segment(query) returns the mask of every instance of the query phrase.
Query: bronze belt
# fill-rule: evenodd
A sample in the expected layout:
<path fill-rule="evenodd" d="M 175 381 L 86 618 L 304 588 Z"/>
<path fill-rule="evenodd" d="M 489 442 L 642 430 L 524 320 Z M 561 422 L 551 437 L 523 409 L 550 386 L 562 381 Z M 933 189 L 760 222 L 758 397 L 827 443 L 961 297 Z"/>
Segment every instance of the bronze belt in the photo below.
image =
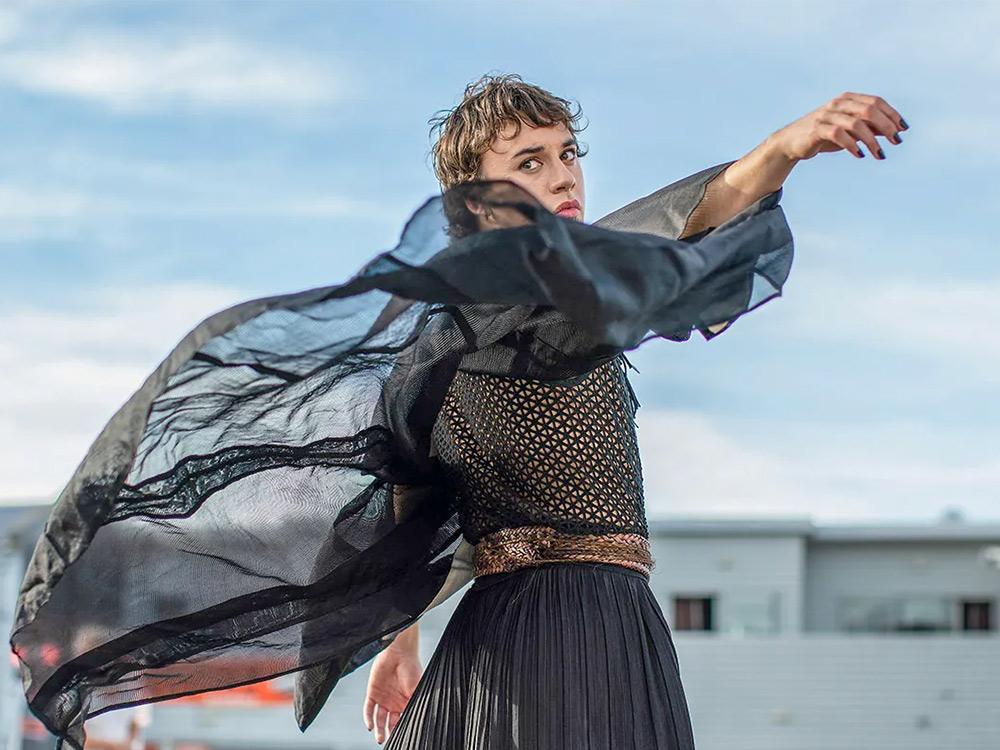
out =
<path fill-rule="evenodd" d="M 564 533 L 547 526 L 526 526 L 502 529 L 484 536 L 475 546 L 472 560 L 474 577 L 517 570 L 553 562 L 592 562 L 616 564 L 643 573 L 648 580 L 654 564 L 647 538 L 637 534 L 623 533 L 597 534 L 593 535 Z"/>

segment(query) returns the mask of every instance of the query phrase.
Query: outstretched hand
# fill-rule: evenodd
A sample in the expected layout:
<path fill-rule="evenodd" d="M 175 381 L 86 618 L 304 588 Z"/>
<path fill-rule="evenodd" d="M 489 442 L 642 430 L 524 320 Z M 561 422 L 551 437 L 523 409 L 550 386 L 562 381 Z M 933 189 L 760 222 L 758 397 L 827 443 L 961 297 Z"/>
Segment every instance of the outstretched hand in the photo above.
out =
<path fill-rule="evenodd" d="M 884 159 L 885 155 L 875 136 L 883 136 L 896 146 L 902 142 L 899 133 L 909 127 L 898 112 L 881 97 L 849 92 L 845 92 L 832 100 L 774 133 L 771 138 L 786 158 L 795 161 L 810 159 L 818 153 L 846 150 L 858 158 L 864 158 L 864 153 L 858 142 L 863 143 L 876 159 Z"/>
<path fill-rule="evenodd" d="M 859 142 L 868 148 L 877 160 L 883 160 L 885 155 L 876 138 L 880 135 L 897 146 L 902 142 L 899 132 L 910 128 L 898 112 L 880 97 L 850 92 L 846 92 L 768 136 L 763 142 L 745 156 L 731 164 L 707 185 L 703 199 L 689 216 L 682 236 L 689 236 L 720 225 L 765 196 L 780 189 L 792 170 L 799 162 L 810 159 L 819 153 L 846 150 L 857 158 L 864 158 L 864 153 Z"/>

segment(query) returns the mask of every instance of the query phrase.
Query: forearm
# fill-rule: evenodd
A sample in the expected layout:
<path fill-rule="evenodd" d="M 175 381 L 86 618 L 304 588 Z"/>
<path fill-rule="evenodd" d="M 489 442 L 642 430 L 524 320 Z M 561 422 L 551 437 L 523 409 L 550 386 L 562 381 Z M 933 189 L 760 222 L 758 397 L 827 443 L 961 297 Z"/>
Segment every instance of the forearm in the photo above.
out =
<path fill-rule="evenodd" d="M 766 140 L 742 158 L 732 164 L 707 185 L 704 196 L 689 217 L 681 237 L 689 236 L 720 225 L 768 194 L 776 191 L 781 187 L 798 160 L 788 157 L 771 135 Z"/>
<path fill-rule="evenodd" d="M 391 652 L 396 655 L 419 655 L 419 619 L 403 630 L 399 632 L 393 641 L 384 651 Z"/>

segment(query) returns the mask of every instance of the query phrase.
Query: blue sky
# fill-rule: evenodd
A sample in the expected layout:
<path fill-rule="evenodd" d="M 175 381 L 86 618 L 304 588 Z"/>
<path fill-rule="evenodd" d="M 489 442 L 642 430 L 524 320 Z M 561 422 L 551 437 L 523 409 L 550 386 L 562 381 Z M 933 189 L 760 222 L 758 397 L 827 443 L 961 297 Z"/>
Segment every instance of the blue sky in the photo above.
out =
<path fill-rule="evenodd" d="M 208 314 L 239 300 L 344 281 L 375 253 L 392 247 L 409 212 L 437 191 L 427 156 L 429 116 L 456 103 L 465 84 L 486 71 L 511 71 L 581 103 L 590 125 L 581 136 L 591 149 L 583 162 L 591 220 L 696 170 L 744 155 L 772 132 L 847 90 L 884 96 L 912 125 L 884 162 L 826 153 L 799 165 L 786 183 L 783 203 L 796 239 L 796 261 L 785 293 L 710 342 L 649 342 L 633 355 L 649 515 L 808 515 L 819 521 L 934 520 L 945 507 L 961 507 L 972 520 L 1000 518 L 1000 261 L 992 223 L 1000 208 L 1000 48 L 998 3 L 555 2 L 194 2 L 62 3 L 5 1 L 0 19 L 0 500 L 51 499 L 107 419 L 183 334 Z"/>

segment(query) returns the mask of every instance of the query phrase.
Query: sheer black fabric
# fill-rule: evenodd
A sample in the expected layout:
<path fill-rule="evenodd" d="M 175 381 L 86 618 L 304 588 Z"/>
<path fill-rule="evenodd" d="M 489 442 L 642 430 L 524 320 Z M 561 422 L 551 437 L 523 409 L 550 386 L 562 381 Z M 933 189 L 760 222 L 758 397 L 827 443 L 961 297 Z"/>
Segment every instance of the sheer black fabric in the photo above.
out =
<path fill-rule="evenodd" d="M 396 249 L 377 256 L 346 284 L 250 301 L 215 314 L 193 329 L 107 424 L 60 495 L 24 578 L 12 638 L 30 708 L 49 729 L 79 749 L 84 718 L 114 708 L 242 684 L 297 670 L 296 715 L 305 729 L 340 678 L 376 655 L 442 591 L 461 530 L 440 462 L 431 452 L 432 429 L 456 371 L 571 385 L 650 336 L 684 340 L 696 329 L 709 339 L 725 325 L 781 292 L 792 259 L 792 238 L 776 191 L 720 226 L 684 240 L 674 239 L 724 163 L 691 176 L 633 205 L 632 217 L 660 216 L 660 234 L 628 232 L 629 215 L 613 214 L 605 224 L 585 225 L 550 214 L 510 183 L 467 184 L 427 203 L 411 218 Z M 483 230 L 454 239 L 448 231 L 478 216 Z"/>
<path fill-rule="evenodd" d="M 571 534 L 631 533 L 648 537 L 638 445 L 634 417 L 638 404 L 627 378 L 625 356 L 620 356 L 598 367 L 574 385 L 562 385 L 544 381 L 457 372 L 434 427 L 435 444 L 464 539 L 475 545 L 486 534 L 505 528 L 543 524 Z"/>

